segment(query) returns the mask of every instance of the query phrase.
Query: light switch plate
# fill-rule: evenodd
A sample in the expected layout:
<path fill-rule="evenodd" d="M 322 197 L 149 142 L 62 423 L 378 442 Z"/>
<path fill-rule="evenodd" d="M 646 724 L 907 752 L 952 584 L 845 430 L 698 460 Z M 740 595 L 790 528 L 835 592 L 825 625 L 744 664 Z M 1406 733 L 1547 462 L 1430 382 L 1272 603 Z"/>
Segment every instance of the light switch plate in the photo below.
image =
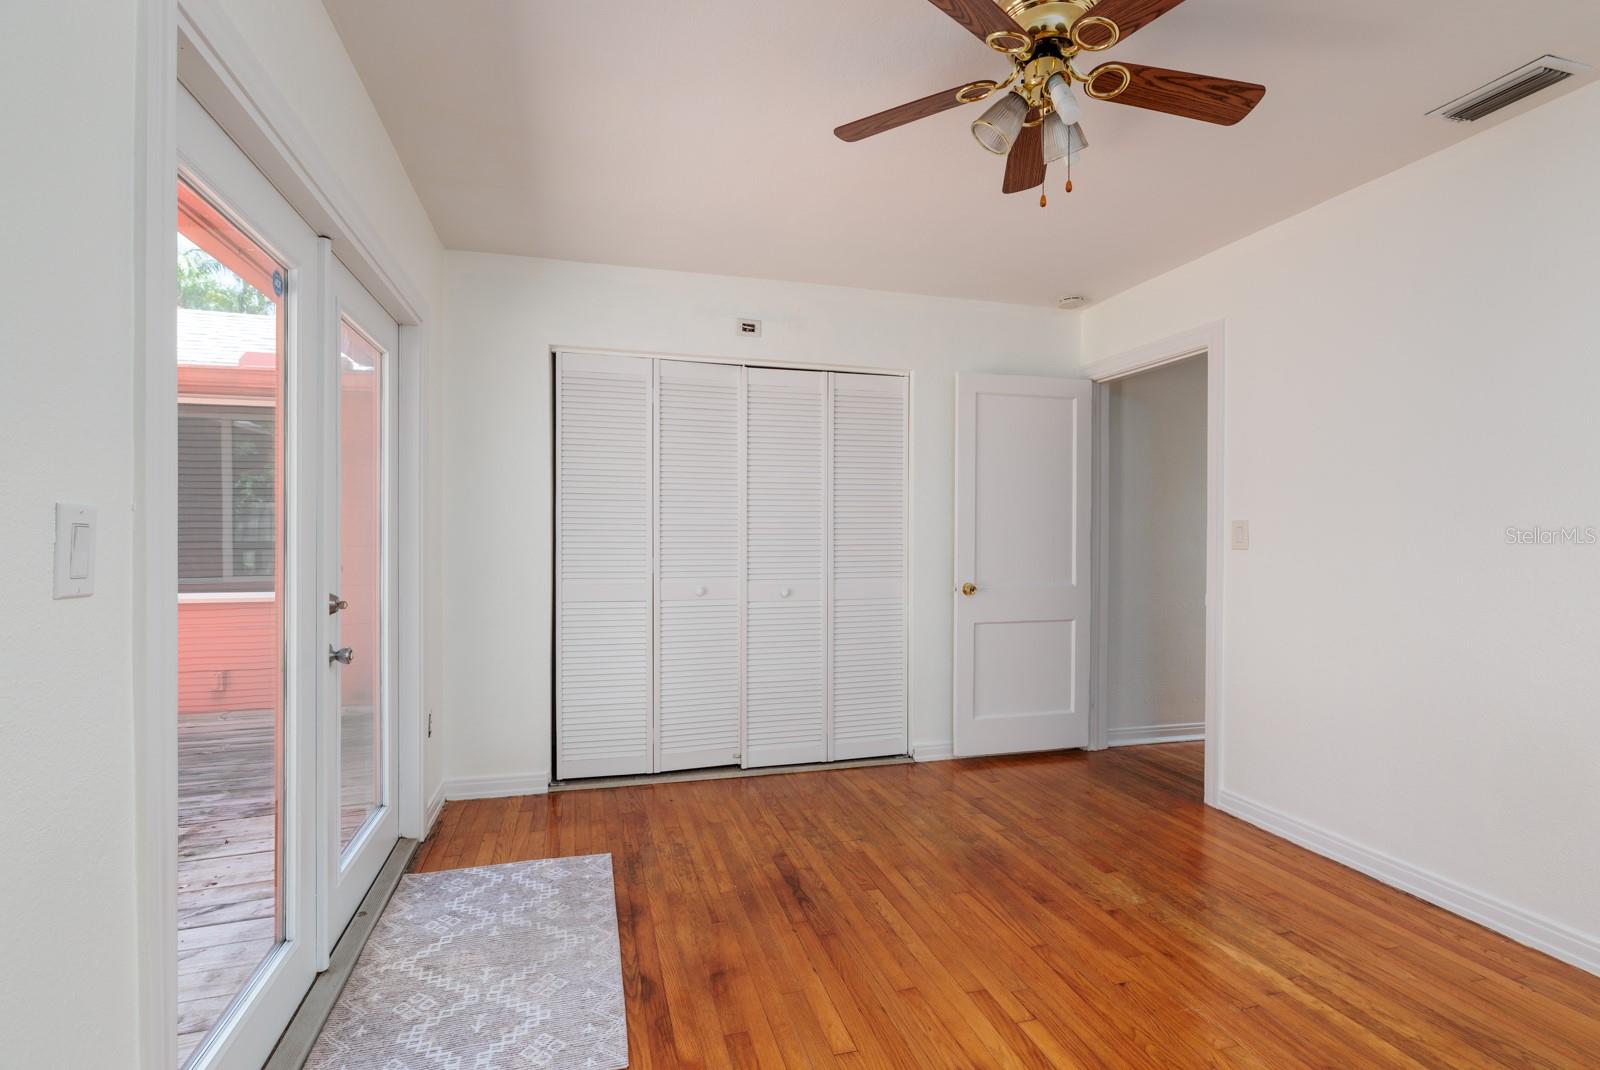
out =
<path fill-rule="evenodd" d="M 57 502 L 55 508 L 56 529 L 54 555 L 54 599 L 85 597 L 93 594 L 97 529 L 97 510 L 89 506 Z"/>
<path fill-rule="evenodd" d="M 1249 521 L 1243 520 L 1234 520 L 1231 526 L 1231 547 L 1236 550 L 1248 550 L 1250 543 Z"/>

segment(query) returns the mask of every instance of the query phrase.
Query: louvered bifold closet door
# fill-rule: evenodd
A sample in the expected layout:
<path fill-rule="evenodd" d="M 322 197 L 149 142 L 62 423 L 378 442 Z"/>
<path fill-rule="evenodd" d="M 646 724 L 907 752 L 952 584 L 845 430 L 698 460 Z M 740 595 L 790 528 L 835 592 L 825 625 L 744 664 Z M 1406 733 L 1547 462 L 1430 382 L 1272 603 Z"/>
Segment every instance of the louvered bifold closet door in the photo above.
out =
<path fill-rule="evenodd" d="M 906 562 L 907 384 L 903 377 L 835 373 L 832 377 L 831 464 L 832 476 L 831 722 L 834 760 L 897 755 L 907 752 Z"/>
<path fill-rule="evenodd" d="M 659 362 L 657 434 L 657 566 L 658 570 L 657 695 L 657 769 L 664 771 L 739 764 L 740 684 L 740 367 L 664 360 Z"/>
<path fill-rule="evenodd" d="M 562 353 L 558 358 L 557 437 L 557 775 L 561 778 L 647 773 L 652 767 L 652 398 L 652 362 L 648 359 Z"/>
<path fill-rule="evenodd" d="M 746 561 L 746 728 L 744 764 L 750 767 L 826 761 L 827 757 L 826 708 L 825 528 L 826 373 L 747 368 Z"/>

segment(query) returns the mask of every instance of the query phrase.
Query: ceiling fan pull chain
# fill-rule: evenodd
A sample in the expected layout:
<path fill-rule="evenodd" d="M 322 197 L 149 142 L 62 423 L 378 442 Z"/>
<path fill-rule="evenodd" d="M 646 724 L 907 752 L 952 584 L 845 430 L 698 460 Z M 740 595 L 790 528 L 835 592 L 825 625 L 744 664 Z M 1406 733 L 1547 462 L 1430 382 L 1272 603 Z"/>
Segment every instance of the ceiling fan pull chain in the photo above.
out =
<path fill-rule="evenodd" d="M 1047 183 L 1047 177 L 1045 183 L 1041 185 L 1041 194 L 1039 204 L 1041 208 L 1045 208 L 1047 205 L 1047 196 L 1044 191 L 1044 187 Z M 1046 165 L 1046 174 L 1047 170 L 1048 165 Z"/>
<path fill-rule="evenodd" d="M 1068 174 L 1065 186 L 1065 192 L 1069 194 L 1073 192 L 1073 184 L 1071 176 L 1072 164 L 1072 153 L 1069 151 L 1067 158 L 1067 164 Z"/>

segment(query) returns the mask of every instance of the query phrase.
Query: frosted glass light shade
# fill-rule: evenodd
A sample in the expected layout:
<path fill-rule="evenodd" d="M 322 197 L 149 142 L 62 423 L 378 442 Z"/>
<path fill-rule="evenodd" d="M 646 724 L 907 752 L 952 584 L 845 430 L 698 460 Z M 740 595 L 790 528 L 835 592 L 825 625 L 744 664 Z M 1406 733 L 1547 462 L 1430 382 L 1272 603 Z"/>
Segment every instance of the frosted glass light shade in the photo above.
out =
<path fill-rule="evenodd" d="M 1045 119 L 1042 132 L 1043 138 L 1043 157 L 1046 164 L 1058 162 L 1070 154 L 1075 155 L 1088 145 L 1087 141 L 1080 124 L 1066 124 L 1058 114 L 1052 114 Z"/>
<path fill-rule="evenodd" d="M 1070 126 L 1077 123 L 1081 116 L 1081 106 L 1071 87 L 1071 81 L 1058 73 L 1048 81 L 1046 88 L 1055 112 Z"/>
<path fill-rule="evenodd" d="M 1026 100 L 1016 92 L 1008 92 L 972 124 L 972 134 L 986 150 L 997 155 L 1007 155 L 1020 132 L 1029 109 Z"/>

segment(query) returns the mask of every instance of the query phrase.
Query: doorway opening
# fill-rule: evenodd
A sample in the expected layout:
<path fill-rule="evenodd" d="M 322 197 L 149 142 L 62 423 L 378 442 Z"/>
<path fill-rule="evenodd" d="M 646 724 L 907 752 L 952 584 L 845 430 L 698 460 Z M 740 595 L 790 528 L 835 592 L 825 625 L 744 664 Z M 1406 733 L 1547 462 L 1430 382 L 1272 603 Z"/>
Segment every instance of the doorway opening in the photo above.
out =
<path fill-rule="evenodd" d="M 1084 374 L 1094 383 L 1093 674 L 1089 732 L 1091 751 L 1113 746 L 1182 742 L 1203 749 L 1204 802 L 1215 807 L 1221 788 L 1225 722 L 1220 687 L 1224 641 L 1226 522 L 1224 516 L 1225 324 L 1216 322 L 1089 365 Z"/>
<path fill-rule="evenodd" d="M 1105 426 L 1103 582 L 1098 591 L 1104 606 L 1104 676 L 1101 683 L 1105 744 L 1117 746 L 1204 740 L 1205 734 L 1207 356 L 1202 354 L 1103 383 Z"/>

